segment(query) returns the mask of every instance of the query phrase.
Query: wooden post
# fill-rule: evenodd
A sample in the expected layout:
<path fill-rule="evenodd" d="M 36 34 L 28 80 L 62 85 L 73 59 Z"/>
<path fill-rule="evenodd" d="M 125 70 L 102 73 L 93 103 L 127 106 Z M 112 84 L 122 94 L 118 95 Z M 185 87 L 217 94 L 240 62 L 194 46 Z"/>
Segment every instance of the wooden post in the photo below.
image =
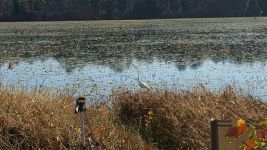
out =
<path fill-rule="evenodd" d="M 211 150 L 219 150 L 218 137 L 218 122 L 216 120 L 212 119 L 210 120 L 211 126 Z"/>
<path fill-rule="evenodd" d="M 86 148 L 85 141 L 85 137 L 84 122 L 84 112 L 82 112 L 84 111 L 80 112 L 80 116 L 81 130 L 81 138 L 82 148 L 80 149 L 85 150 Z"/>
<path fill-rule="evenodd" d="M 80 97 L 76 100 L 75 113 L 78 113 L 79 111 L 80 115 L 80 122 L 81 136 L 80 134 L 81 138 L 81 150 L 86 150 L 85 137 L 84 121 L 84 112 L 86 111 L 85 102 L 86 99 L 84 97 Z"/>

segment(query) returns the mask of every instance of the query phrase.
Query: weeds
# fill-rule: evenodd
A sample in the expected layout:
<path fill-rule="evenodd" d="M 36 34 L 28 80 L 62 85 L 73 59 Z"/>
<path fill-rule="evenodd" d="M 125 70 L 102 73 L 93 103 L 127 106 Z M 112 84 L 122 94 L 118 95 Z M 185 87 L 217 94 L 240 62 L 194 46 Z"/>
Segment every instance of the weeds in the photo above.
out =
<path fill-rule="evenodd" d="M 119 117 L 120 121 L 126 125 L 139 132 L 146 141 L 152 143 L 157 143 L 160 149 L 209 149 L 210 141 L 210 119 L 213 118 L 226 120 L 238 118 L 251 119 L 256 120 L 267 116 L 267 106 L 265 103 L 258 101 L 254 101 L 246 97 L 241 96 L 237 96 L 231 87 L 228 87 L 221 93 L 210 92 L 204 88 L 197 88 L 190 91 L 184 91 L 179 93 L 163 92 L 156 92 L 152 93 L 148 92 L 134 93 L 117 93 L 113 94 L 113 109 Z M 147 129 L 147 118 L 149 112 L 153 112 L 153 119 L 150 120 L 151 125 Z"/>
<path fill-rule="evenodd" d="M 178 93 L 166 92 L 140 92 L 136 93 L 126 92 L 114 92 L 111 96 L 112 105 L 87 106 L 85 114 L 85 121 L 86 143 L 90 149 L 109 149 L 113 150 L 138 149 L 142 150 L 163 149 L 209 149 L 210 141 L 210 128 L 209 121 L 211 118 L 222 119 L 234 119 L 240 117 L 244 119 L 259 119 L 267 116 L 267 104 L 247 97 L 236 95 L 232 88 L 226 88 L 224 92 L 220 93 L 215 93 L 203 88 L 197 88 L 190 91 L 183 91 Z M 14 93 L 7 91 L 2 91 L 0 94 L 0 149 L 79 149 L 80 141 L 80 126 L 79 115 L 74 113 L 75 104 L 73 97 L 55 95 L 45 92 L 39 92 L 29 93 L 25 91 Z"/>
<path fill-rule="evenodd" d="M 79 115 L 74 113 L 74 102 L 73 98 L 65 96 L 60 97 L 42 93 L 33 93 L 21 92 L 17 94 L 12 94 L 6 91 L 0 93 L 0 106 L 1 110 L 0 115 L 0 149 L 79 149 L 80 142 Z M 128 132 L 124 126 L 113 122 L 114 117 L 111 111 L 105 105 L 98 108 L 92 107 L 88 107 L 85 116 L 86 142 L 90 149 L 94 147 L 98 147 L 101 149 L 142 149 L 144 144 L 140 136 Z"/>

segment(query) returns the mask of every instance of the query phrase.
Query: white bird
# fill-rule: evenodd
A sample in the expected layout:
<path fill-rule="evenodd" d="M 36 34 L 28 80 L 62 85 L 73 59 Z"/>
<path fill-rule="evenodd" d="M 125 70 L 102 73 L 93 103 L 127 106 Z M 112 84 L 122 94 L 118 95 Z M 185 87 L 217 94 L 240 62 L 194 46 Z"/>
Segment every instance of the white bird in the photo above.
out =
<path fill-rule="evenodd" d="M 149 92 L 150 88 L 147 84 L 147 83 L 141 81 L 140 79 L 139 72 L 139 68 L 138 70 L 137 66 L 133 65 L 137 70 L 138 74 L 138 78 L 137 79 L 140 87 L 148 90 Z"/>

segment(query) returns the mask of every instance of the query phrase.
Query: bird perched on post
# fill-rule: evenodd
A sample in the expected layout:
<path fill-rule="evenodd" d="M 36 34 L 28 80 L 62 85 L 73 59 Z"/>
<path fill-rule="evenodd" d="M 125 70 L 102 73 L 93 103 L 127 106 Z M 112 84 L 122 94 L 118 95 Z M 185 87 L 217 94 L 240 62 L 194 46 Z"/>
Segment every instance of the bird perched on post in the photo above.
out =
<path fill-rule="evenodd" d="M 75 113 L 82 112 L 86 110 L 85 107 L 85 99 L 86 101 L 85 97 L 80 97 L 76 100 Z"/>
<path fill-rule="evenodd" d="M 139 69 L 137 68 L 138 67 L 133 64 L 133 66 L 137 69 L 138 77 L 137 79 L 140 87 L 148 90 L 149 92 L 150 88 L 147 84 L 147 83 L 141 81 L 140 78 L 139 73 Z"/>

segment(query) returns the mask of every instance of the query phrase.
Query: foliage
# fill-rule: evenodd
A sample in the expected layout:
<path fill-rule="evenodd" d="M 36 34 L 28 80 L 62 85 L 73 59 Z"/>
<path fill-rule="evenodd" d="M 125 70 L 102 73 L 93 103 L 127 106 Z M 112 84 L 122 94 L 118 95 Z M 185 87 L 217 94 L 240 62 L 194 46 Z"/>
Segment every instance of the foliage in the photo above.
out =
<path fill-rule="evenodd" d="M 267 149 L 267 119 L 263 119 L 255 123 L 253 122 L 249 122 L 250 124 L 248 129 L 246 129 L 246 125 L 247 126 L 244 120 L 243 119 L 239 119 L 236 123 L 236 126 L 232 127 L 228 129 L 228 133 L 225 135 L 228 137 L 233 137 L 238 138 L 243 134 L 246 132 L 248 132 L 250 133 L 246 140 L 245 140 L 241 146 L 242 149 L 245 150 L 263 150 Z"/>
<path fill-rule="evenodd" d="M 240 137 L 240 135 L 242 135 L 246 129 L 246 124 L 244 120 L 243 119 L 239 119 L 236 123 L 237 124 L 233 127 L 229 128 L 227 133 L 226 136 L 229 137 Z"/>
<path fill-rule="evenodd" d="M 248 16 L 255 16 L 264 15 L 267 9 L 267 2 L 263 0 L 252 0 L 248 1 L 244 0 L 234 0 L 236 1 L 228 0 L 55 0 L 57 1 L 49 0 L 0 0 L 0 20 L 61 20 L 100 19 L 128 19 L 133 18 L 137 19 L 152 18 L 166 18 L 189 17 L 215 17 L 238 16 L 243 16 L 245 11 Z"/>

